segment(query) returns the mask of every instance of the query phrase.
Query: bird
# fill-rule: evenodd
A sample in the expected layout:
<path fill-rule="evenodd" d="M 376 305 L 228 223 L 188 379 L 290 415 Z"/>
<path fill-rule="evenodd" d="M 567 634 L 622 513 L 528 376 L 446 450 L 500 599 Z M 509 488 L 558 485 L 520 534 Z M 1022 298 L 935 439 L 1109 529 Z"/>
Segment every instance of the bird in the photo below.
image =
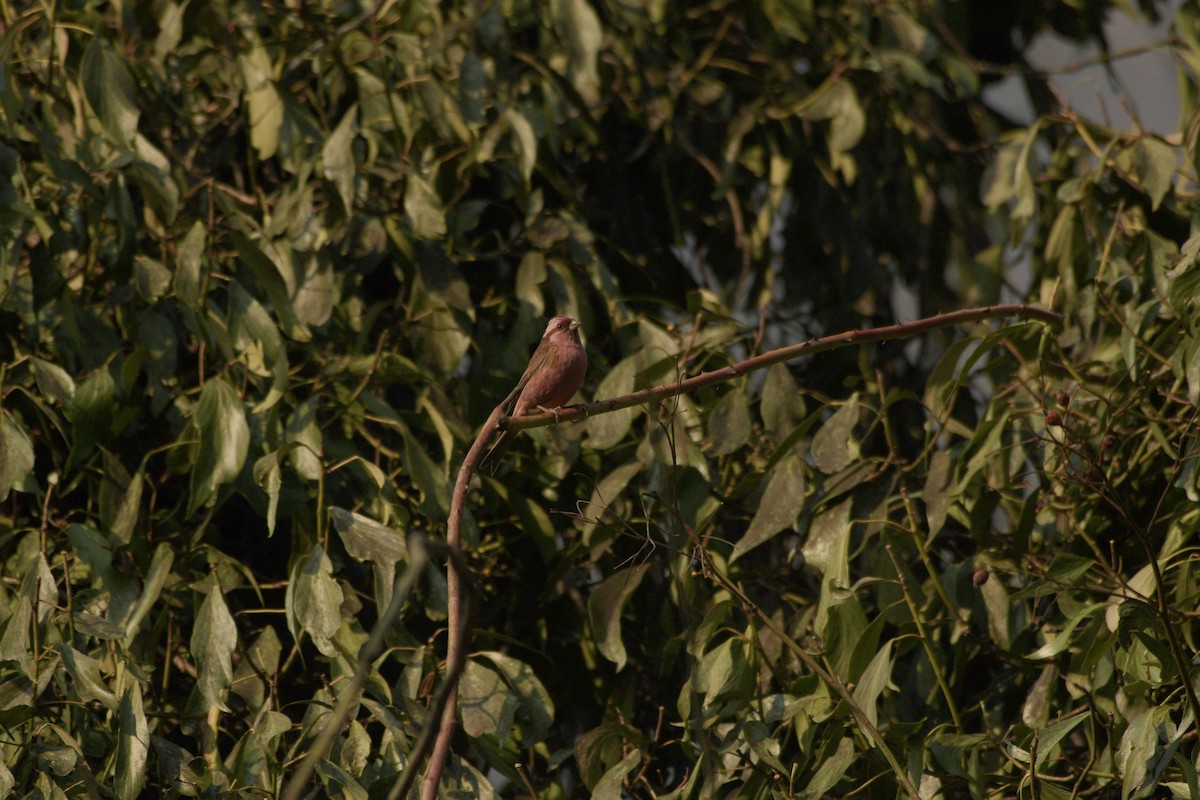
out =
<path fill-rule="evenodd" d="M 508 416 L 519 417 L 535 410 L 556 411 L 576 393 L 582 384 L 587 371 L 587 355 L 579 337 L 580 322 L 569 316 L 555 316 L 549 321 L 540 341 L 519 381 L 501 405 L 508 410 Z M 485 463 L 491 460 L 493 473 L 503 454 L 516 436 L 517 431 L 503 430 L 484 459 Z"/>

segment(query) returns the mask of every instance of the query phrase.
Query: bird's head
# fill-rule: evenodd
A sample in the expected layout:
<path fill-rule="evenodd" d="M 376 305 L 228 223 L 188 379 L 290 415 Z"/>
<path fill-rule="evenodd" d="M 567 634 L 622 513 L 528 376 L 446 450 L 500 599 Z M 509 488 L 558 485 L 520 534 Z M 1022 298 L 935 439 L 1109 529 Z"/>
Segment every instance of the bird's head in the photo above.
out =
<path fill-rule="evenodd" d="M 550 320 L 544 333 L 542 338 L 553 340 L 569 338 L 578 340 L 578 330 L 582 324 L 579 321 L 569 316 L 556 316 Z"/>

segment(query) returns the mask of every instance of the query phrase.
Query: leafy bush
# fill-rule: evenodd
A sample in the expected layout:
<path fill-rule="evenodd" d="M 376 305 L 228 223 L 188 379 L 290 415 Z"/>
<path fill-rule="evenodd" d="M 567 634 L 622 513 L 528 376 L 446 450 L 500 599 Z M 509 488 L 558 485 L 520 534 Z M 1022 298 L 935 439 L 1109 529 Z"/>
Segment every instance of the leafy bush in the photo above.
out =
<path fill-rule="evenodd" d="M 826 333 L 890 323 L 900 294 L 913 294 L 921 314 L 1023 299 L 1063 312 L 1062 326 L 1010 319 L 869 348 L 851 346 L 667 400 L 527 433 L 504 465 L 472 482 L 463 556 L 475 592 L 472 653 L 463 667 L 444 796 L 714 797 L 1200 795 L 1196 773 L 1197 440 L 1197 165 L 1200 22 L 1186 3 L 1172 28 L 1188 120 L 1177 137 L 1111 130 L 1054 104 L 1014 43 L 1045 29 L 1096 41 L 1108 3 L 1015 5 L 886 3 L 635 4 L 578 0 L 471 4 L 65 3 L 3 12 L 0 140 L 0 543 L 0 718 L 4 731 L 0 795 L 279 796 L 314 747 L 320 759 L 300 794 L 385 797 L 405 777 L 445 672 L 447 585 L 440 549 L 455 471 L 477 428 L 519 374 L 551 313 L 582 319 L 591 365 L 585 396 L 608 399 Z M 1027 128 L 1001 118 L 981 100 L 981 87 L 1003 73 L 1021 74 L 1041 108 Z M 392 599 L 404 603 L 358 693 L 350 676 Z M 351 721 L 328 728 L 344 695 Z"/>

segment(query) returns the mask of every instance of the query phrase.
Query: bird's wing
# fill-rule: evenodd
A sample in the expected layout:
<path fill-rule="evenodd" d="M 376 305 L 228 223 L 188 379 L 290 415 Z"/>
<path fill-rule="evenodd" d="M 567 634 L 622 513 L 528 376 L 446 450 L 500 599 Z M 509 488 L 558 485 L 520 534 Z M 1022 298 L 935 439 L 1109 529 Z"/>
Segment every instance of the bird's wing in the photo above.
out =
<path fill-rule="evenodd" d="M 550 356 L 550 348 L 544 338 L 538 345 L 533 354 L 527 367 L 514 388 L 501 404 L 505 407 L 505 414 L 510 413 L 521 393 L 534 375 L 544 367 Z"/>

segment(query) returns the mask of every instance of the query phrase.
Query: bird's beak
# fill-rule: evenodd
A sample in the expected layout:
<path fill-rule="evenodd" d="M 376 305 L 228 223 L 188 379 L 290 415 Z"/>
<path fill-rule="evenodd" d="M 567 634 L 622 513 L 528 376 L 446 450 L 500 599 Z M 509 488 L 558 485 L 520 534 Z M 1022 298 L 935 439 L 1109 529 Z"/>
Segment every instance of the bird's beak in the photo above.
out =
<path fill-rule="evenodd" d="M 581 327 L 581 322 L 577 320 L 573 320 L 569 325 L 569 330 L 574 331 Z"/>

